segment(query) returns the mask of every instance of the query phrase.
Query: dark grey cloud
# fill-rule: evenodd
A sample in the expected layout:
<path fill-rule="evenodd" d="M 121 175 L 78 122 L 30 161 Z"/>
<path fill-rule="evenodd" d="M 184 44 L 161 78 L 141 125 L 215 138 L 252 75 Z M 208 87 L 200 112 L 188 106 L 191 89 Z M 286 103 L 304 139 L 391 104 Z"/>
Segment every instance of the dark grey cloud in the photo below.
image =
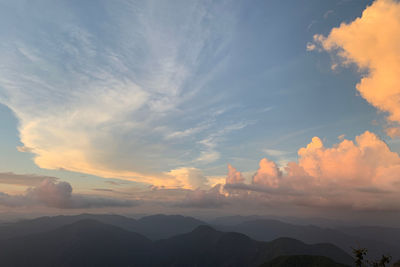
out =
<path fill-rule="evenodd" d="M 225 184 L 223 189 L 227 191 L 227 192 L 238 191 L 247 191 L 263 193 L 270 194 L 275 195 L 273 194 L 280 195 L 284 194 L 287 195 L 304 195 L 308 194 L 306 192 L 298 191 L 288 187 L 274 188 L 262 185 L 254 184 L 235 183 L 233 184 Z"/>
<path fill-rule="evenodd" d="M 114 192 L 114 190 L 113 189 L 103 188 L 94 188 L 91 190 L 95 191 L 106 192 Z"/>
<path fill-rule="evenodd" d="M 103 182 L 106 182 L 104 183 L 110 184 L 116 186 L 118 186 L 123 185 L 129 183 L 124 181 L 123 181 L 107 180 Z"/>

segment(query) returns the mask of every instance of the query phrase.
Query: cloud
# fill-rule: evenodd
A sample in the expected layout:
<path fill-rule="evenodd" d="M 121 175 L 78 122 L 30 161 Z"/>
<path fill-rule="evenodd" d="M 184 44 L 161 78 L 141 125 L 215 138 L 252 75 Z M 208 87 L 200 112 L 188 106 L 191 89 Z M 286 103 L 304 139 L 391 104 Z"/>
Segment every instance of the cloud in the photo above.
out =
<path fill-rule="evenodd" d="M 323 16 L 324 19 L 327 19 L 330 15 L 334 14 L 334 10 L 329 10 L 325 12 Z"/>
<path fill-rule="evenodd" d="M 231 132 L 243 129 L 249 124 L 241 121 L 240 123 L 235 123 L 226 125 L 217 131 L 212 133 L 197 143 L 203 147 L 199 156 L 196 160 L 197 162 L 208 163 L 216 161 L 220 158 L 220 153 L 216 149 L 218 142 L 224 139 L 224 136 Z"/>
<path fill-rule="evenodd" d="M 277 187 L 279 183 L 279 179 L 281 175 L 281 173 L 277 166 L 274 162 L 268 160 L 268 159 L 265 158 L 261 160 L 259 164 L 259 168 L 255 175 L 254 175 L 252 180 L 253 184 L 259 184 L 264 186 L 273 187 Z"/>
<path fill-rule="evenodd" d="M 308 145 L 298 150 L 298 161 L 287 163 L 284 173 L 280 171 L 275 163 L 265 158 L 260 161 L 259 168 L 253 177 L 252 184 L 225 184 L 225 190 L 234 197 L 238 197 L 238 191 L 248 192 L 240 197 L 242 197 L 252 192 L 265 201 L 279 203 L 289 203 L 317 207 L 338 207 L 356 210 L 400 210 L 400 158 L 398 154 L 390 150 L 386 143 L 373 133 L 367 131 L 356 137 L 354 142 L 350 140 L 344 139 L 331 147 L 325 147 L 320 138 L 314 137 Z"/>
<path fill-rule="evenodd" d="M 207 190 L 199 189 L 188 192 L 185 198 L 182 202 L 178 203 L 177 206 L 188 208 L 218 208 L 227 204 L 225 197 L 221 192 L 222 187 L 221 185 L 217 185 Z"/>
<path fill-rule="evenodd" d="M 316 45 L 314 43 L 308 42 L 306 46 L 306 50 L 308 51 L 312 51 L 316 49 Z"/>
<path fill-rule="evenodd" d="M 178 187 L 186 189 L 194 189 L 201 188 L 205 187 L 207 182 L 207 178 L 203 175 L 202 171 L 196 168 L 191 167 L 184 167 L 172 170 L 167 173 L 168 176 L 172 177 L 171 181 L 171 185 L 175 186 L 173 187 Z M 166 181 L 165 183 L 168 188 L 168 182 Z"/>
<path fill-rule="evenodd" d="M 124 200 L 94 196 L 75 194 L 72 193 L 72 188 L 70 184 L 66 182 L 58 182 L 51 179 L 45 179 L 37 186 L 28 188 L 24 194 L 20 195 L 11 195 L 1 192 L 0 193 L 0 204 L 2 205 L 14 207 L 38 205 L 48 207 L 63 209 L 77 209 L 90 208 L 113 207 L 125 207 L 134 206 L 138 204 L 136 201 Z"/>
<path fill-rule="evenodd" d="M 363 74 L 362 79 L 356 86 L 362 97 L 366 99 L 369 103 L 381 111 L 388 113 L 388 118 L 389 124 L 395 124 L 394 127 L 388 127 L 387 134 L 393 137 L 400 136 L 400 74 L 400 2 L 393 0 L 377 0 L 363 11 L 362 16 L 347 24 L 343 23 L 337 28 L 332 29 L 328 36 L 314 35 L 314 44 L 307 45 L 307 50 L 313 50 L 316 44 L 320 45 L 323 49 L 339 57 L 339 60 L 344 66 L 354 62 Z"/>
<path fill-rule="evenodd" d="M 222 101 L 209 101 L 209 93 L 215 94 L 214 87 L 206 86 L 226 64 L 236 16 L 235 4 L 230 1 L 208 4 L 198 0 L 177 4 L 148 1 L 141 3 L 99 1 L 96 5 L 82 4 L 78 8 L 72 3 L 59 2 L 28 4 L 23 10 L 9 0 L 10 7 L 8 16 L 1 16 L 1 24 L 6 28 L 13 28 L 12 33 L 0 36 L 0 58 L 0 102 L 12 110 L 19 122 L 18 127 L 20 141 L 24 144 L 17 150 L 34 154 L 34 161 L 39 167 L 49 169 L 62 169 L 110 178 L 119 178 L 163 186 L 163 178 L 171 186 L 169 177 L 162 172 L 188 165 L 197 160 L 206 164 L 220 158 L 217 142 L 230 132 L 224 131 L 225 125 L 218 120 L 213 127 L 213 132 L 219 132 L 218 137 L 207 131 L 207 123 L 216 117 L 208 111 L 222 109 Z M 94 16 L 105 23 L 88 23 L 87 17 Z M 190 149 L 194 144 L 199 144 L 203 150 Z M 210 142 L 201 144 L 211 134 Z M 53 11 L 43 13 L 42 9 Z"/>
<path fill-rule="evenodd" d="M 290 154 L 290 152 L 280 150 L 270 149 L 263 149 L 263 152 L 270 156 L 276 157 L 280 157 Z"/>
<path fill-rule="evenodd" d="M 30 186 L 34 186 L 39 185 L 42 181 L 46 180 L 55 181 L 58 179 L 54 177 L 45 176 L 41 176 L 32 174 L 17 174 L 10 172 L 2 172 L 4 173 L 0 173 L 0 184 L 10 184 L 15 185 Z"/>
<path fill-rule="evenodd" d="M 226 184 L 233 184 L 240 183 L 244 182 L 244 178 L 242 174 L 235 169 L 232 165 L 228 164 L 228 174 L 226 178 Z"/>

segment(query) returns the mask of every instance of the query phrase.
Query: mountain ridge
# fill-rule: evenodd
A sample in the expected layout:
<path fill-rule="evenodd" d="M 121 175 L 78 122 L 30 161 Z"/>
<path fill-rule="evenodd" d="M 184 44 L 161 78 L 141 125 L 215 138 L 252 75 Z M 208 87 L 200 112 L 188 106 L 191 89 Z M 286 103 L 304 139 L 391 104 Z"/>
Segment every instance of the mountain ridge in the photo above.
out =
<path fill-rule="evenodd" d="M 218 231 L 207 225 L 198 226 L 191 232 L 156 241 L 152 241 L 144 236 L 118 227 L 100 222 L 93 219 L 82 219 L 82 220 L 48 231 L 22 236 L 0 241 L 0 266 L 7 266 L 133 266 L 258 266 L 278 256 L 296 254 L 300 253 L 333 257 L 338 261 L 351 264 L 352 258 L 342 250 L 332 245 L 320 244 L 309 245 L 297 240 L 285 238 L 269 242 L 256 241 L 241 233 L 227 232 Z"/>

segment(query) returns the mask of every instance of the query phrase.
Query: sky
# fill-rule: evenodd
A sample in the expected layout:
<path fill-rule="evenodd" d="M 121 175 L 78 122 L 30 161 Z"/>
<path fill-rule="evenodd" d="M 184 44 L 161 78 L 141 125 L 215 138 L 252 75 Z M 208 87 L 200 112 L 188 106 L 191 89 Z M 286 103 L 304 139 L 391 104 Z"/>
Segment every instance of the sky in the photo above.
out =
<path fill-rule="evenodd" d="M 267 214 L 285 216 L 312 216 L 336 219 L 356 219 L 393 224 L 400 222 L 400 56 L 400 2 L 395 0 L 207 1 L 100 1 L 0 0 L 0 212 L 21 214 L 98 212 L 119 213 L 244 214 Z"/>

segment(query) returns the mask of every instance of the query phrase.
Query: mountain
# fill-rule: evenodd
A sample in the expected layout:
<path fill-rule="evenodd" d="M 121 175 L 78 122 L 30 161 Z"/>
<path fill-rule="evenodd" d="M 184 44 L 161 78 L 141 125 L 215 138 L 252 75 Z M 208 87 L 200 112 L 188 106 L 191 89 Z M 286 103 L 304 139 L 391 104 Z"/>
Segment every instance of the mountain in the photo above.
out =
<path fill-rule="evenodd" d="M 400 228 L 387 227 L 373 226 L 359 226 L 357 227 L 344 227 L 336 228 L 340 231 L 347 234 L 367 238 L 373 240 L 375 240 L 389 244 L 395 247 L 397 251 L 400 251 Z M 381 253 L 387 253 L 389 252 L 383 251 Z M 399 258 L 400 256 L 398 253 L 397 255 Z"/>
<path fill-rule="evenodd" d="M 141 235 L 110 225 L 104 224 L 94 220 L 89 219 L 85 219 L 57 229 L 47 232 L 24 236 L 6 240 L 0 243 L 0 266 L 131 266 L 132 261 L 140 265 L 147 264 L 146 259 L 151 258 L 151 241 Z"/>
<path fill-rule="evenodd" d="M 187 217 L 179 215 L 168 215 L 158 214 L 144 217 L 138 220 L 138 227 L 132 231 L 140 233 L 153 240 L 168 238 L 175 235 L 189 232 L 193 230 L 197 226 L 206 224 L 204 222 L 191 217 Z"/>
<path fill-rule="evenodd" d="M 0 226 L 0 240 L 5 239 L 48 231 L 56 229 L 65 225 L 72 224 L 72 223 L 87 219 L 91 219 L 105 223 L 113 225 L 129 230 L 137 224 L 136 220 L 122 216 L 118 215 L 96 214 L 82 214 L 78 215 L 65 216 L 61 215 L 52 217 L 41 217 L 34 219 L 18 221 L 18 222 L 2 224 Z"/>
<path fill-rule="evenodd" d="M 240 224 L 249 221 L 260 220 L 267 219 L 263 216 L 253 215 L 247 216 L 237 215 L 234 215 L 230 216 L 224 216 L 218 217 L 210 221 L 209 222 L 210 225 L 228 226 L 232 226 Z"/>
<path fill-rule="evenodd" d="M 216 226 L 218 230 L 226 231 L 230 231 L 242 233 L 256 240 L 265 241 L 269 241 L 281 237 L 287 237 L 297 239 L 307 243 L 331 243 L 341 248 L 350 254 L 352 251 L 352 247 L 363 247 L 368 248 L 368 255 L 373 258 L 377 258 L 381 256 L 382 253 L 388 253 L 396 258 L 400 257 L 399 252 L 400 250 L 393 244 L 386 242 L 382 238 L 381 240 L 373 239 L 373 236 L 363 235 L 358 236 L 349 234 L 336 229 L 326 228 L 310 225 L 296 225 L 274 220 L 268 220 L 263 219 L 259 220 L 246 221 L 237 225 L 225 226 Z M 396 244 L 400 244 L 399 240 Z"/>
<path fill-rule="evenodd" d="M 291 256 L 280 256 L 268 262 L 261 265 L 260 267 L 322 267 L 320 266 L 327 267 L 345 267 L 348 265 L 340 264 L 335 262 L 329 258 L 323 256 L 301 255 L 293 255 Z"/>
<path fill-rule="evenodd" d="M 189 233 L 176 236 L 169 239 L 159 241 L 155 244 L 161 260 L 162 266 L 257 266 L 274 258 L 281 255 L 293 255 L 297 254 L 320 255 L 336 259 L 339 262 L 350 264 L 354 261 L 350 256 L 340 249 L 330 244 L 319 244 L 309 245 L 297 240 L 288 238 L 282 238 L 269 242 L 262 242 L 253 240 L 247 236 L 239 233 L 229 232 L 220 232 L 208 226 L 200 226 L 193 231 Z"/>
<path fill-rule="evenodd" d="M 319 244 L 309 245 L 294 239 L 283 238 L 268 242 L 256 241 L 240 233 L 227 233 L 218 231 L 208 226 L 200 226 L 188 233 L 157 241 L 152 241 L 143 236 L 112 225 L 105 224 L 91 219 L 85 219 L 50 231 L 22 236 L 0 241 L 0 266 L 77 266 L 206 266 L 258 266 L 279 256 L 286 255 L 317 255 L 329 257 L 341 263 L 350 263 L 354 260 L 341 249 L 329 244 Z"/>
<path fill-rule="evenodd" d="M 80 215 L 44 217 L 12 223 L 0 224 L 0 240 L 5 239 L 52 230 L 60 227 L 66 225 L 86 219 L 91 219 L 108 224 L 114 225 L 126 230 L 139 233 L 153 240 L 171 237 L 175 235 L 192 231 L 195 227 L 206 224 L 205 223 L 191 217 L 186 217 L 179 215 L 157 215 L 147 216 L 137 220 L 119 215 L 97 214 L 80 214 Z"/>
<path fill-rule="evenodd" d="M 212 226 L 220 231 L 229 232 L 236 232 L 244 234 L 256 240 L 263 241 L 270 241 L 282 237 L 287 237 L 300 240 L 306 243 L 331 243 L 339 247 L 351 255 L 351 247 L 364 247 L 368 248 L 368 255 L 372 258 L 379 258 L 383 253 L 392 255 L 395 259 L 400 257 L 400 228 L 374 227 L 367 226 L 357 227 L 323 228 L 311 225 L 298 225 L 282 222 L 277 220 L 263 219 L 257 216 L 232 216 L 217 218 L 214 222 L 220 223 Z M 25 220 L 14 223 L 6 223 L 0 224 L 0 240 L 29 235 L 53 230 L 66 225 L 86 219 L 91 219 L 108 224 L 116 226 L 125 230 L 141 234 L 152 240 L 157 240 L 164 239 L 181 234 L 190 232 L 198 226 L 206 224 L 202 221 L 191 217 L 186 217 L 179 215 L 163 215 L 161 214 L 144 217 L 138 220 L 118 215 L 98 214 L 79 214 L 81 215 L 45 217 L 29 220 Z"/>

